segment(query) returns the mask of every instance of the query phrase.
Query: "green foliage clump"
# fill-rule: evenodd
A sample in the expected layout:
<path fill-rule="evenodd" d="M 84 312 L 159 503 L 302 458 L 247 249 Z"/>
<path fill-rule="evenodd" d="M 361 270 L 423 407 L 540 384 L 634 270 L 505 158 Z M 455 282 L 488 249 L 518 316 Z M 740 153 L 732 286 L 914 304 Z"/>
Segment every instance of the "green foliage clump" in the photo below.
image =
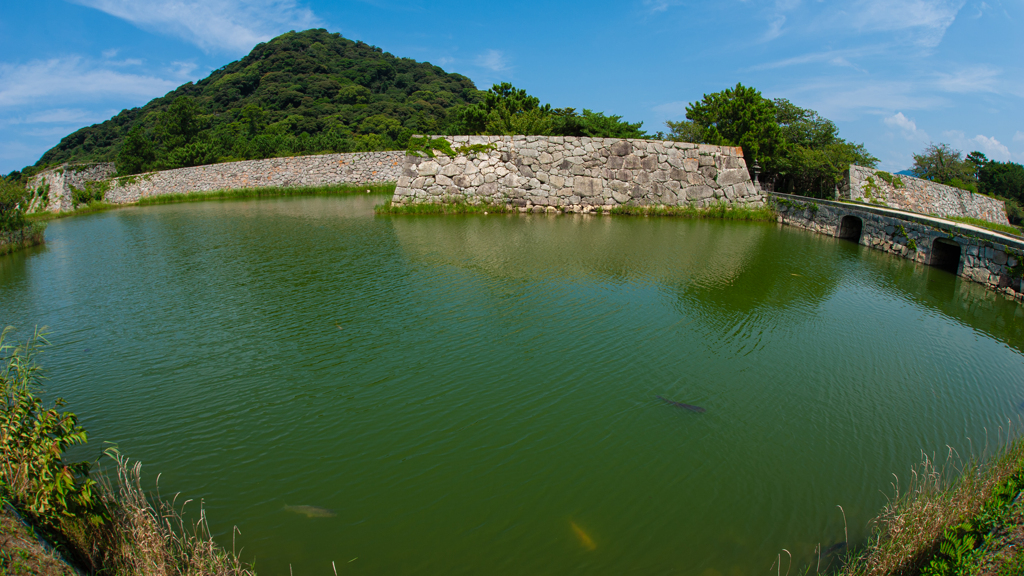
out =
<path fill-rule="evenodd" d="M 991 196 L 1004 200 L 1006 213 L 1011 223 L 1020 225 L 1024 220 L 1024 212 L 1021 208 L 1021 204 L 1024 200 L 1024 165 L 1012 162 L 989 161 L 983 153 L 975 151 L 969 154 L 966 159 L 973 169 L 979 192 Z"/>
<path fill-rule="evenodd" d="M 4 497 L 32 515 L 36 521 L 55 527 L 65 517 L 87 517 L 98 523 L 102 519 L 93 494 L 94 481 L 89 476 L 89 462 L 65 462 L 63 455 L 67 448 L 87 442 L 86 434 L 74 413 L 59 411 L 65 402 L 58 397 L 50 407 L 38 396 L 42 373 L 35 359 L 43 345 L 47 344 L 44 333 L 38 331 L 23 345 L 13 346 L 4 342 L 11 329 L 6 327 L 0 334 L 0 451 L 0 490 Z"/>
<path fill-rule="evenodd" d="M 622 121 L 620 116 L 608 116 L 585 109 L 579 114 L 572 108 L 553 109 L 550 104 L 541 104 L 539 98 L 532 96 L 508 83 L 493 84 L 491 89 L 483 93 L 481 101 L 473 104 L 456 107 L 451 112 L 445 126 L 445 133 L 449 135 L 537 135 L 620 138 L 644 138 L 648 135 L 641 130 L 642 123 L 630 123 Z"/>
<path fill-rule="evenodd" d="M 876 171 L 874 175 L 886 182 L 892 186 L 896 189 L 901 189 L 905 188 L 905 185 L 900 177 L 884 171 Z"/>
<path fill-rule="evenodd" d="M 738 84 L 734 88 L 708 95 L 688 106 L 685 121 L 667 122 L 672 140 L 719 145 L 739 146 L 743 148 L 748 167 L 759 164 L 763 172 L 760 181 L 771 183 L 776 190 L 823 198 L 832 196 L 836 187 L 851 164 L 874 167 L 878 162 L 863 145 L 848 142 L 838 136 L 838 129 L 833 122 L 820 116 L 815 111 L 798 107 L 785 99 L 768 100 L 753 88 Z"/>
<path fill-rule="evenodd" d="M 0 181 L 0 233 L 19 231 L 25 226 L 25 210 L 28 199 L 24 187 L 17 183 L 5 179 Z"/>
<path fill-rule="evenodd" d="M 409 140 L 407 151 L 410 155 L 421 157 L 428 157 L 432 158 L 436 157 L 434 152 L 439 151 L 452 158 L 458 155 L 470 155 L 480 153 L 486 153 L 497 149 L 497 143 L 484 144 L 462 145 L 453 149 L 450 144 L 445 138 L 414 137 Z"/>

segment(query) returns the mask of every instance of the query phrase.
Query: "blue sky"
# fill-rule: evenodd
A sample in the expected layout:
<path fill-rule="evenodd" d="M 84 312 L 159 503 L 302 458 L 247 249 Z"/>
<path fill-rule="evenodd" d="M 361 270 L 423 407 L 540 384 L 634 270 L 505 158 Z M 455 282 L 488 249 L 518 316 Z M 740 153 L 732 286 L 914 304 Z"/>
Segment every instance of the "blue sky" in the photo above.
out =
<path fill-rule="evenodd" d="M 391 54 L 429 62 L 470 77 L 480 89 L 505 80 L 558 107 L 587 108 L 642 122 L 651 133 L 664 128 L 664 121 L 684 119 L 686 103 L 739 83 L 758 88 L 767 98 L 783 97 L 836 121 L 844 138 L 863 143 L 890 170 L 906 169 L 929 142 L 946 142 L 963 151 L 982 150 L 992 159 L 1024 161 L 1024 0 L 853 0 L 845 2 L 810 0 L 743 1 L 633 0 L 574 2 L 486 2 L 267 0 L 5 0 L 0 11 L 0 174 L 31 164 L 65 135 L 147 101 L 245 55 L 255 44 L 285 31 L 321 27 L 380 47 Z"/>

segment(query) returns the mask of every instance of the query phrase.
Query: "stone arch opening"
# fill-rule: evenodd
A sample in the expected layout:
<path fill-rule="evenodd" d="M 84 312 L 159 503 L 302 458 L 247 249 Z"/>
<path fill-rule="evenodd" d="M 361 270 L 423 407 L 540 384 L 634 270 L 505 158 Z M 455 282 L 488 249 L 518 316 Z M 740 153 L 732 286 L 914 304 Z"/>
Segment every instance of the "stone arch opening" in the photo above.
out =
<path fill-rule="evenodd" d="M 850 215 L 842 216 L 840 224 L 838 237 L 845 240 L 849 240 L 858 244 L 861 237 L 863 222 L 860 217 Z"/>
<path fill-rule="evenodd" d="M 929 264 L 934 267 L 948 271 L 954 274 L 958 273 L 960 268 L 961 254 L 961 246 L 956 242 L 946 238 L 937 238 L 933 241 Z"/>

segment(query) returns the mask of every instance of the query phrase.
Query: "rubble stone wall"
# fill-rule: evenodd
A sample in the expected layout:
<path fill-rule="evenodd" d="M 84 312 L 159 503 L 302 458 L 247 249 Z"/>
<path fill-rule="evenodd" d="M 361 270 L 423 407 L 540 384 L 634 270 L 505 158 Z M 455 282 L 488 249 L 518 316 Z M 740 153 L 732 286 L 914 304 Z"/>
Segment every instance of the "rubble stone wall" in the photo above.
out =
<path fill-rule="evenodd" d="M 990 197 L 930 181 L 904 175 L 895 175 L 868 168 L 852 165 L 840 191 L 840 198 L 925 214 L 931 214 L 943 217 L 969 217 L 1009 225 L 1003 202 Z"/>
<path fill-rule="evenodd" d="M 720 202 L 736 205 L 762 206 L 764 198 L 752 183 L 740 148 L 711 146 L 676 142 L 604 138 L 531 136 L 455 136 L 446 138 L 458 154 L 453 159 L 438 151 L 435 158 L 408 155 L 392 201 L 396 204 L 465 202 L 517 206 L 522 211 L 557 211 L 588 212 L 599 207 L 605 209 L 624 204 L 633 205 L 706 206 Z M 473 146 L 487 146 L 488 150 L 472 152 L 464 149 Z"/>

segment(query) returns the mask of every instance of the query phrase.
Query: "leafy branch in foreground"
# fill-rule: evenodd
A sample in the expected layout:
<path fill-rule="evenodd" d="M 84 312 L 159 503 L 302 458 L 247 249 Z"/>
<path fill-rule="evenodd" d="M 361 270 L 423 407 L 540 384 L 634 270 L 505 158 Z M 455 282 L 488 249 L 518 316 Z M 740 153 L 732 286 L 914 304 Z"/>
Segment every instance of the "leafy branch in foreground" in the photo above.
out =
<path fill-rule="evenodd" d="M 95 522 L 102 521 L 93 492 L 95 481 L 89 478 L 89 462 L 66 463 L 62 455 L 69 447 L 87 442 L 86 433 L 74 413 L 59 411 L 66 404 L 60 397 L 49 407 L 37 396 L 43 376 L 35 358 L 46 344 L 45 332 L 37 330 L 28 342 L 17 347 L 4 342 L 12 329 L 6 328 L 0 334 L 0 412 L 0 490 L 6 498 L 32 515 L 36 520 L 51 526 L 57 526 L 62 518 L 82 515 Z"/>
<path fill-rule="evenodd" d="M 6 344 L 12 328 L 0 331 L 0 500 L 10 503 L 42 534 L 56 543 L 59 549 L 90 573 L 120 575 L 168 575 L 253 576 L 253 570 L 241 562 L 237 553 L 226 551 L 214 542 L 202 507 L 197 520 L 186 524 L 181 506 L 150 495 L 142 488 L 140 463 L 131 463 L 113 447 L 105 452 L 115 463 L 113 475 L 100 475 L 99 483 L 89 477 L 90 466 L 88 462 L 68 463 L 63 459 L 66 448 L 87 442 L 86 432 L 73 413 L 59 411 L 65 402 L 58 398 L 50 408 L 38 397 L 43 372 L 36 359 L 47 343 L 44 330 L 37 330 L 24 345 Z"/>

